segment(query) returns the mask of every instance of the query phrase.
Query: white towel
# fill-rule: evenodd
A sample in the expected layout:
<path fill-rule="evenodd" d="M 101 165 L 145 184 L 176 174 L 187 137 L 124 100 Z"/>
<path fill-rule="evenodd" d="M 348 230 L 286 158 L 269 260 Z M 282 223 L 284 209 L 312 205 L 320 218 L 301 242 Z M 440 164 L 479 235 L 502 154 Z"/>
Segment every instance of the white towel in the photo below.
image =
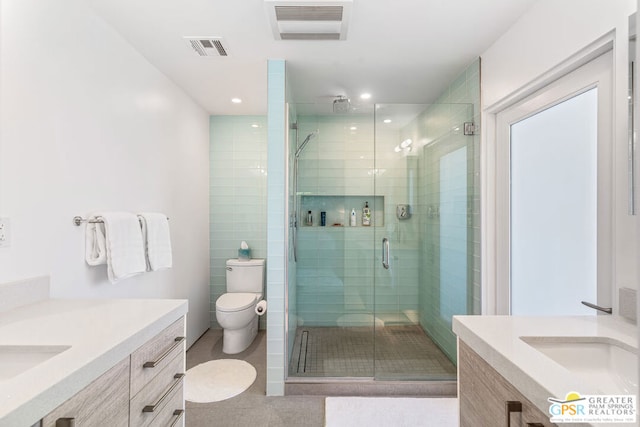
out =
<path fill-rule="evenodd" d="M 118 212 L 100 213 L 100 216 L 104 222 L 107 253 L 108 276 L 110 281 L 113 283 L 136 274 L 145 272 L 146 267 L 144 247 L 140 225 L 137 217 L 134 213 Z"/>
<path fill-rule="evenodd" d="M 106 245 L 104 231 L 104 225 L 100 223 L 93 223 L 87 222 L 85 234 L 85 256 L 87 264 L 93 266 L 101 265 L 107 263 Z M 88 220 L 95 220 L 96 216 L 90 216 Z"/>
<path fill-rule="evenodd" d="M 169 225 L 166 215 L 159 213 L 139 213 L 140 222 L 142 229 L 143 238 L 145 243 L 146 251 L 147 271 L 155 271 L 172 267 L 172 254 Z"/>

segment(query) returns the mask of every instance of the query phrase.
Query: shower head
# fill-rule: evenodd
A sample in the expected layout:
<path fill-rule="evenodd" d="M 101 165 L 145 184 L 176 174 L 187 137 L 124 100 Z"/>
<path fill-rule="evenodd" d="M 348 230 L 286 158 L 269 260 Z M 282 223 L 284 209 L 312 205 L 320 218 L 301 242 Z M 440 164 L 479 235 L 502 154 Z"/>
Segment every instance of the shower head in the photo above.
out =
<path fill-rule="evenodd" d="M 295 156 L 297 159 L 305 147 L 311 139 L 316 137 L 319 132 L 319 130 L 315 130 L 307 136 L 300 146 L 296 149 Z"/>
<path fill-rule="evenodd" d="M 337 114 L 341 114 L 348 113 L 350 109 L 350 101 L 347 97 L 343 96 L 339 96 L 338 98 L 333 101 L 333 112 Z"/>

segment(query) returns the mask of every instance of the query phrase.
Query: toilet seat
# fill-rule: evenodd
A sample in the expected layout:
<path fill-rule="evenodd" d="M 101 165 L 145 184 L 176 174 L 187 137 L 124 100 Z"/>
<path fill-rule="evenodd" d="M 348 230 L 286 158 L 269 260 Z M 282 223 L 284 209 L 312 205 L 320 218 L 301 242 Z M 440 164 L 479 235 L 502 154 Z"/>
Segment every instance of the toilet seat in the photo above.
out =
<path fill-rule="evenodd" d="M 252 293 L 225 293 L 218 298 L 216 302 L 216 309 L 221 311 L 228 312 L 242 311 L 250 307 L 256 303 L 258 299 L 256 294 Z"/>

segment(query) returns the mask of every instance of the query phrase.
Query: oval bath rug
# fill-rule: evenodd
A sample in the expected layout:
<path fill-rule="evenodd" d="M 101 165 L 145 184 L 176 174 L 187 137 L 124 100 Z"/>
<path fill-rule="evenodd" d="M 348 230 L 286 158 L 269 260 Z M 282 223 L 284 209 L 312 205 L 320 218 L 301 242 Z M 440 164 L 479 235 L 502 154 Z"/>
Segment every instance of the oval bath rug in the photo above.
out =
<path fill-rule="evenodd" d="M 253 383 L 257 374 L 255 368 L 247 362 L 241 360 L 231 359 L 219 359 L 200 364 L 188 370 L 186 374 L 184 385 L 184 393 L 185 399 L 192 402 L 201 403 L 214 402 L 228 399 L 241 393 L 250 387 Z"/>

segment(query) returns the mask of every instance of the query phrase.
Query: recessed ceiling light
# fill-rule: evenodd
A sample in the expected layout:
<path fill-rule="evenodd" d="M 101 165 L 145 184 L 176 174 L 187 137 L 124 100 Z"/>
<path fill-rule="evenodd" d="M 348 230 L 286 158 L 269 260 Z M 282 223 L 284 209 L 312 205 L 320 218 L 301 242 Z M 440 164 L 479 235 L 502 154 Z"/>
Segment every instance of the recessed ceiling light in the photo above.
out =
<path fill-rule="evenodd" d="M 242 100 L 239 98 L 233 98 L 232 97 L 231 102 L 237 104 L 242 103 Z"/>
<path fill-rule="evenodd" d="M 392 122 L 392 120 L 390 119 L 386 119 L 382 121 L 387 124 Z"/>
<path fill-rule="evenodd" d="M 355 126 L 352 126 L 351 125 L 350 130 L 354 131 L 357 130 L 357 127 Z"/>
<path fill-rule="evenodd" d="M 371 98 L 371 94 L 369 93 L 364 93 L 360 95 L 360 98 L 364 100 L 370 99 Z"/>
<path fill-rule="evenodd" d="M 257 128 L 261 127 L 259 125 L 254 123 L 254 124 L 251 125 L 252 128 Z"/>

